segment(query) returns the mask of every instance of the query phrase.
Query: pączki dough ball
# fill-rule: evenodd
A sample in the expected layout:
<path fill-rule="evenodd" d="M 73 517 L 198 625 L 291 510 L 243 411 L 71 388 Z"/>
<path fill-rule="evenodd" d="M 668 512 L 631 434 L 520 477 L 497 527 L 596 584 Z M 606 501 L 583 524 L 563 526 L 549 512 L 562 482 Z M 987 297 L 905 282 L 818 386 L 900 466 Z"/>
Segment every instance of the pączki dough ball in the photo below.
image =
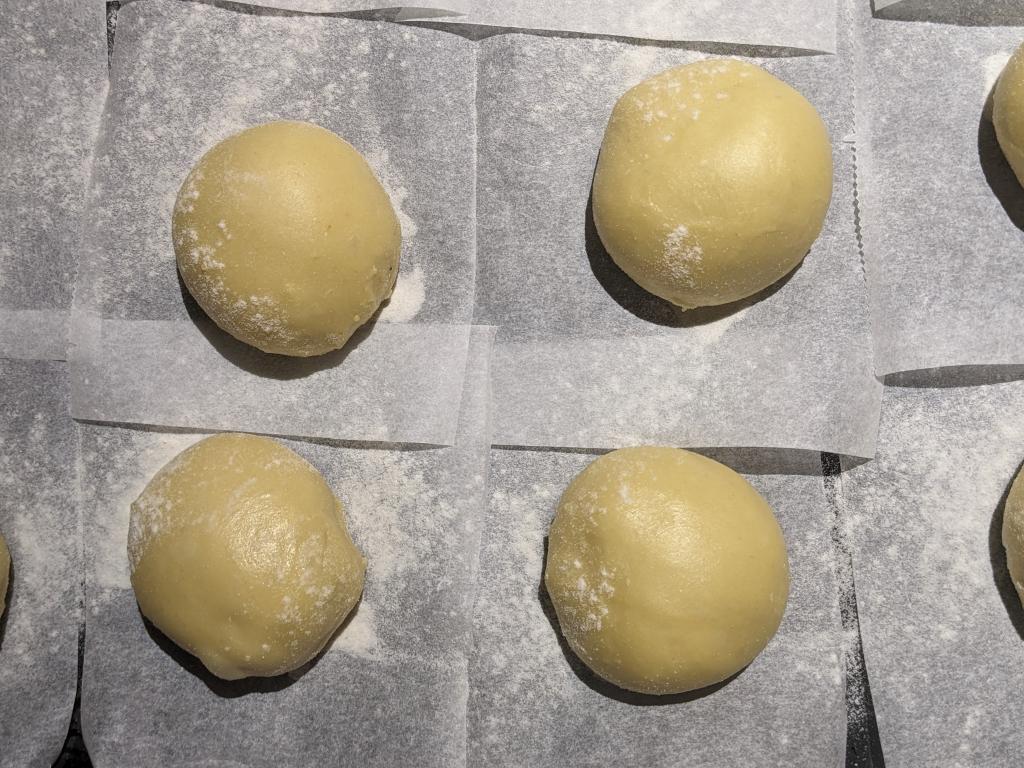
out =
<path fill-rule="evenodd" d="M 11 562 L 10 554 L 4 538 L 0 534 L 0 618 L 6 609 L 6 598 L 9 585 L 9 581 Z"/>
<path fill-rule="evenodd" d="M 157 473 L 131 507 L 128 549 L 132 584 L 141 612 L 175 643 L 198 657 L 215 676 L 230 680 L 251 676 L 275 676 L 298 668 L 320 652 L 359 600 L 364 581 L 365 561 L 348 534 L 343 508 L 317 470 L 298 455 L 271 439 L 243 434 L 226 434 L 209 437 L 183 451 Z"/>
<path fill-rule="evenodd" d="M 998 142 L 1018 181 L 1024 185 L 1024 43 L 1013 54 L 1000 75 L 993 95 L 992 118 Z"/>
<path fill-rule="evenodd" d="M 545 581 L 563 634 L 574 652 L 599 676 L 624 689 L 647 694 L 674 694 L 698 689 L 724 680 L 745 667 L 760 653 L 778 629 L 788 598 L 789 574 L 785 542 L 770 506 L 741 476 L 720 463 L 691 452 L 667 447 L 639 447 L 618 450 L 596 459 L 573 480 L 562 497 L 550 530 Z"/>
<path fill-rule="evenodd" d="M 1002 531 L 1002 540 L 1006 553 L 1009 574 L 1020 599 L 1024 605 L 1024 471 L 1021 471 L 1015 479 L 1012 485 L 1005 504 Z"/>
<path fill-rule="evenodd" d="M 593 220 L 609 256 L 642 288 L 685 309 L 724 304 L 749 297 L 779 280 L 799 264 L 822 229 L 832 192 L 832 153 L 827 129 L 813 106 L 795 89 L 756 66 L 736 60 L 708 60 L 664 71 L 627 91 L 615 105 L 604 136 L 593 186 Z"/>
<path fill-rule="evenodd" d="M 388 196 L 364 159 L 352 146 L 328 130 L 308 123 L 280 121 L 249 128 L 218 143 L 200 159 L 182 184 L 173 210 L 172 235 L 179 272 L 193 297 L 218 326 L 236 338 L 266 352 L 295 356 L 315 356 L 340 348 L 392 293 L 398 270 L 401 241 L 400 226 Z"/>

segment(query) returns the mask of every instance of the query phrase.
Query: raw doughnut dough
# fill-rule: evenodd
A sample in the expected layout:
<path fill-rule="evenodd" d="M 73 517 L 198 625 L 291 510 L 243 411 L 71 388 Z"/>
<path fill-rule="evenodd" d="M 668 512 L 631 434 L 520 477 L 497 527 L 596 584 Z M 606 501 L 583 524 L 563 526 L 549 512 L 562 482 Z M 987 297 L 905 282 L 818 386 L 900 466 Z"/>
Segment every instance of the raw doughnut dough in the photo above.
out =
<path fill-rule="evenodd" d="M 1014 53 L 1003 70 L 997 82 L 993 98 L 993 111 L 992 118 L 998 142 L 1002 150 L 1019 182 L 1024 184 L 1024 45 L 1020 45 Z"/>
<path fill-rule="evenodd" d="M 359 152 L 336 135 L 313 124 L 283 121 L 247 129 L 220 142 L 202 157 L 183 183 L 174 208 L 172 233 L 179 271 L 191 294 L 217 325 L 240 340 L 267 352 L 296 356 L 315 356 L 341 347 L 390 295 L 397 275 L 401 240 L 399 224 L 387 194 Z"/>
<path fill-rule="evenodd" d="M 577 655 L 599 676 L 623 688 L 647 694 L 672 694 L 698 689 L 726 679 L 749 664 L 767 644 L 780 624 L 788 597 L 789 576 L 785 541 L 769 505 L 741 476 L 718 462 L 687 451 L 663 446 L 620 449 L 596 459 L 572 481 L 561 499 L 550 531 L 545 581 L 564 636 Z"/>
<path fill-rule="evenodd" d="M 1005 504 L 1002 531 L 1002 541 L 1006 550 L 1008 570 L 1019 597 L 1024 605 L 1024 471 L 1021 471 L 1013 482 Z"/>
<path fill-rule="evenodd" d="M 365 561 L 347 532 L 343 509 L 318 471 L 295 453 L 269 438 L 241 434 L 225 434 L 206 438 L 183 451 L 157 473 L 131 507 L 128 549 L 132 585 L 142 613 L 177 644 L 197 656 L 212 673 L 224 679 L 278 675 L 299 667 L 317 655 L 358 601 L 363 587 Z"/>
<path fill-rule="evenodd" d="M 6 598 L 9 585 L 9 578 L 11 562 L 10 554 L 4 538 L 0 534 L 0 616 L 1 618 L 6 608 Z"/>
<path fill-rule="evenodd" d="M 832 153 L 827 130 L 813 106 L 796 90 L 754 65 L 734 60 L 710 60 L 670 69 L 631 88 L 615 105 L 603 140 L 593 187 L 593 218 L 603 244 L 614 261 L 644 289 L 684 308 L 723 304 L 745 298 L 774 283 L 797 266 L 819 234 L 830 202 L 832 187 Z"/>

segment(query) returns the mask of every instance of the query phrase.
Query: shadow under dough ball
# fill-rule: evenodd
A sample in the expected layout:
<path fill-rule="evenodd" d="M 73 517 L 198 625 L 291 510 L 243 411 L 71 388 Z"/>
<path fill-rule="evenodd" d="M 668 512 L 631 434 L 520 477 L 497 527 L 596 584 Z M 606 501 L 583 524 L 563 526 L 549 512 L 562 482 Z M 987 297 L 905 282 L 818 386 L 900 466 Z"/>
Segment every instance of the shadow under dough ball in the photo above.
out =
<path fill-rule="evenodd" d="M 673 694 L 696 690 L 724 680 L 746 667 L 764 648 L 779 627 L 788 598 L 789 570 L 785 541 L 770 506 L 739 474 L 721 464 L 692 452 L 668 447 L 640 447 L 617 450 L 595 460 L 573 480 L 561 499 L 550 530 L 545 583 L 558 617 L 561 631 L 574 652 L 599 676 L 622 688 L 646 694 Z"/>
<path fill-rule="evenodd" d="M 754 65 L 734 60 L 707 60 L 665 71 L 628 90 L 616 103 L 605 132 L 593 186 L 593 220 L 606 250 L 619 267 L 646 290 L 685 309 L 729 303 L 751 296 L 782 278 L 799 264 L 821 231 L 832 193 L 832 151 L 826 127 L 814 107 L 798 91 Z"/>
<path fill-rule="evenodd" d="M 993 98 L 993 123 L 999 145 L 1019 182 L 1024 186 L 1024 43 L 1012 55 L 998 79 Z"/>
<path fill-rule="evenodd" d="M 247 129 L 218 143 L 201 158 L 184 181 L 173 209 L 172 234 L 178 269 L 190 293 L 218 326 L 239 340 L 267 352 L 300 357 L 320 355 L 342 347 L 391 294 L 397 276 L 401 242 L 400 224 L 384 189 L 365 160 L 352 146 L 328 130 L 304 122 L 278 121 Z"/>
<path fill-rule="evenodd" d="M 1006 553 L 1008 570 L 1012 581 L 1023 606 L 1024 604 L 1024 469 L 1015 478 L 1006 500 L 1003 517 L 1002 540 Z"/>
<path fill-rule="evenodd" d="M 10 554 L 4 538 L 0 534 L 0 618 L 6 610 L 6 598 L 9 585 L 9 579 L 11 564 Z"/>
<path fill-rule="evenodd" d="M 176 456 L 154 476 L 131 508 L 128 548 L 132 584 L 141 612 L 170 639 L 198 658 L 214 674 L 229 681 L 249 676 L 271 677 L 296 669 L 320 653 L 362 595 L 366 562 L 347 532 L 343 507 L 318 471 L 298 455 L 270 438 L 241 434 L 222 434 L 203 439 Z"/>

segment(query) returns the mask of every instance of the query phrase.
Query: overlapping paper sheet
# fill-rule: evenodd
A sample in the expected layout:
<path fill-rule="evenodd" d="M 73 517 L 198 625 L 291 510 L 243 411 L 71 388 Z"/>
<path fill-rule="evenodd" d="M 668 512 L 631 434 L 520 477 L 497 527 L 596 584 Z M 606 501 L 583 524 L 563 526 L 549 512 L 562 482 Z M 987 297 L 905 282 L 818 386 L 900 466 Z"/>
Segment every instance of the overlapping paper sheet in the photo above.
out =
<path fill-rule="evenodd" d="M 1024 734 L 1019 727 L 1024 710 L 1020 694 L 1024 679 L 1024 614 L 1007 572 L 1001 534 L 1003 506 L 1008 489 L 1024 458 L 1024 368 L 1019 368 L 1002 383 L 968 386 L 963 372 L 950 372 L 943 386 L 925 389 L 897 386 L 885 389 L 877 458 L 842 473 L 840 501 L 849 527 L 864 651 L 886 765 L 895 767 L 1005 765 L 1024 750 Z"/>
<path fill-rule="evenodd" d="M 345 507 L 351 536 L 368 560 L 365 591 L 358 607 L 324 654 L 299 671 L 279 678 L 221 682 L 142 619 L 130 587 L 126 553 L 129 506 L 157 468 L 203 435 L 82 424 L 84 515 L 86 522 L 87 610 L 82 712 L 84 738 L 95 765 L 178 766 L 205 764 L 260 766 L 355 764 L 363 766 L 450 766 L 464 763 L 471 589 L 487 470 L 487 376 L 491 334 L 483 328 L 473 332 L 471 374 L 467 379 L 457 445 L 448 448 L 342 445 L 326 441 L 284 441 L 321 471 Z"/>
<path fill-rule="evenodd" d="M 725 307 L 683 312 L 639 288 L 615 266 L 603 248 L 592 223 L 589 199 L 592 176 L 608 115 L 622 93 L 651 74 L 707 56 L 681 47 L 636 45 L 597 39 L 562 39 L 509 33 L 481 41 L 478 90 L 479 136 L 477 322 L 501 326 L 494 363 L 496 444 L 608 448 L 641 441 L 708 446 L 760 446 L 824 450 L 867 456 L 873 451 L 880 387 L 873 375 L 863 279 L 854 228 L 852 151 L 846 142 L 853 125 L 847 62 L 833 55 L 753 59 L 803 93 L 824 117 L 834 146 L 835 181 L 833 199 L 822 233 L 799 269 L 753 299 Z"/>
<path fill-rule="evenodd" d="M 1011 52 L 1024 40 L 1024 29 L 1012 27 L 950 26 L 869 18 L 865 5 L 860 8 L 858 74 L 858 187 L 866 269 L 871 299 L 878 374 L 945 366 L 1024 363 L 1024 275 L 1019 266 L 1024 244 L 1024 193 L 999 148 L 991 120 L 991 91 Z"/>
<path fill-rule="evenodd" d="M 1024 2 L 1020 0 L 873 0 L 873 7 L 876 15 L 881 18 L 912 21 L 921 21 L 947 23 L 971 26 L 996 25 L 1024 25 Z"/>
<path fill-rule="evenodd" d="M 0 154 L 4 159 L 4 170 L 0 177 L 0 357 L 30 359 L 65 359 L 67 312 L 71 304 L 72 280 L 79 256 L 81 219 L 92 153 L 98 131 L 107 80 L 105 3 L 67 0 L 30 0 L 0 4 Z"/>
<path fill-rule="evenodd" d="M 95 181 L 88 213 L 90 226 L 83 273 L 76 294 L 73 363 L 73 414 L 82 419 L 348 439 L 447 444 L 454 438 L 468 343 L 474 279 L 473 224 L 473 44 L 457 36 L 432 30 L 327 16 L 255 15 L 203 3 L 143 0 L 122 6 L 118 16 L 110 96 L 97 155 Z M 378 318 L 339 352 L 308 360 L 266 355 L 229 337 L 204 317 L 178 280 L 170 234 L 171 209 L 180 185 L 192 164 L 216 142 L 243 128 L 277 119 L 310 120 L 337 132 L 362 152 L 383 182 L 402 221 L 403 253 L 396 294 Z"/>
<path fill-rule="evenodd" d="M 792 578 L 788 608 L 777 636 L 750 666 L 726 684 L 689 695 L 650 697 L 622 691 L 593 676 L 562 640 L 553 610 L 542 584 L 547 531 L 559 498 L 571 478 L 597 456 L 588 453 L 494 449 L 491 458 L 490 504 L 482 532 L 481 562 L 474 616 L 474 648 L 470 667 L 469 762 L 471 766 L 614 765 L 627 756 L 637 764 L 654 767 L 687 764 L 706 766 L 840 766 L 845 752 L 846 715 L 841 664 L 841 636 L 830 529 L 832 517 L 824 500 L 819 456 L 809 453 L 726 450 L 711 454 L 744 474 L 774 507 L 786 538 Z"/>
<path fill-rule="evenodd" d="M 59 755 L 69 727 L 76 690 L 82 587 L 80 518 L 75 499 L 77 432 L 68 412 L 68 377 L 65 363 L 53 361 L 0 359 L 0 530 L 10 550 L 12 562 L 6 612 L 0 620 L 0 766 L 14 768 L 30 765 L 50 765 Z"/>
<path fill-rule="evenodd" d="M 372 0 L 240 0 L 241 3 L 287 11 L 306 13 L 338 13 L 379 12 L 376 16 L 410 19 L 420 19 L 464 13 L 471 7 L 472 0 L 442 0 L 438 2 L 421 1 L 414 6 L 399 6 L 394 3 L 383 2 Z"/>

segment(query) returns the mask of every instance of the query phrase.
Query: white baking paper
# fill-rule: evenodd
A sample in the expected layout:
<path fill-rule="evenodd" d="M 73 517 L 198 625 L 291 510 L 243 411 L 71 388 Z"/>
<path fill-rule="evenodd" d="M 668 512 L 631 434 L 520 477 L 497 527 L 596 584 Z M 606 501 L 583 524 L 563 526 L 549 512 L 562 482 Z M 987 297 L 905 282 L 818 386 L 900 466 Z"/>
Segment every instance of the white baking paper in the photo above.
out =
<path fill-rule="evenodd" d="M 81 220 L 91 158 L 107 86 L 105 8 L 103 2 L 76 2 L 72 0 L 30 0 L 0 4 L 0 152 L 5 166 L 0 178 L 0 358 L 61 359 L 65 356 L 64 329 L 71 301 L 72 281 L 80 251 Z"/>
<path fill-rule="evenodd" d="M 572 653 L 561 638 L 553 609 L 542 586 L 546 535 L 560 496 L 568 482 L 597 456 L 587 453 L 495 449 L 491 458 L 491 498 L 484 529 L 474 620 L 475 640 L 470 670 L 469 765 L 477 766 L 613 765 L 624 762 L 653 767 L 686 764 L 706 766 L 839 766 L 844 756 L 846 721 L 840 656 L 842 647 L 830 530 L 832 520 L 823 495 L 820 460 L 817 455 L 750 451 L 721 451 L 710 455 L 744 472 L 775 509 L 787 540 L 792 580 L 788 607 L 778 634 L 752 664 L 730 682 L 696 693 L 655 698 L 626 692 L 597 679 Z"/>
<path fill-rule="evenodd" d="M 858 59 L 858 189 L 864 253 L 871 297 L 878 374 L 946 366 L 1024 363 L 1024 325 L 1019 321 L 1024 304 L 1024 274 L 1018 264 L 1024 244 L 1024 193 L 998 146 L 991 120 L 990 92 L 1009 55 L 1024 39 L 1024 28 L 944 26 L 873 19 L 862 13 L 859 32 L 863 53 Z"/>
<path fill-rule="evenodd" d="M 1011 482 L 1024 460 L 1024 372 L 1019 370 L 1003 383 L 974 386 L 974 371 L 951 372 L 931 388 L 896 386 L 885 389 L 877 459 L 847 469 L 840 477 L 840 501 L 850 532 L 863 646 L 886 765 L 896 768 L 943 765 L 951 768 L 1010 765 L 1024 750 L 1024 734 L 1019 727 L 1024 710 L 1020 695 L 1024 680 L 1024 613 L 1010 581 L 1001 540 L 1002 507 Z"/>
<path fill-rule="evenodd" d="M 801 91 L 822 114 L 834 143 L 835 191 L 823 232 L 798 270 L 751 300 L 725 307 L 683 312 L 637 287 L 606 255 L 592 223 L 588 196 L 606 121 L 615 102 L 629 87 L 664 69 L 707 57 L 692 51 L 591 39 L 560 39 L 508 33 L 481 41 L 478 92 L 479 134 L 477 322 L 500 326 L 495 362 L 495 440 L 497 444 L 580 447 L 614 447 L 639 442 L 716 446 L 758 446 L 832 451 L 869 457 L 873 450 L 880 387 L 873 375 L 864 283 L 854 228 L 852 148 L 846 143 L 853 126 L 847 61 L 833 56 L 753 59 Z"/>
<path fill-rule="evenodd" d="M 374 17 L 387 18 L 424 19 L 463 13 L 470 8 L 472 0 L 444 0 L 434 3 L 422 2 L 415 6 L 397 6 L 393 3 L 370 0 L 239 0 L 239 3 L 293 12 L 308 13 L 328 13 L 358 15 L 362 12 L 373 12 Z"/>
<path fill-rule="evenodd" d="M 880 18 L 911 21 L 921 21 L 974 26 L 997 25 L 1024 25 L 1024 3 L 1020 0 L 873 0 L 874 13 Z"/>
<path fill-rule="evenodd" d="M 76 690 L 82 591 L 80 512 L 75 499 L 77 455 L 77 430 L 68 412 L 68 378 L 65 363 L 44 361 L 0 360 L 0 531 L 7 543 L 12 560 L 6 613 L 0 618 L 0 767 L 49 766 L 61 752 L 70 723 Z"/>
<path fill-rule="evenodd" d="M 82 710 L 85 741 L 95 765 L 167 766 L 216 765 L 277 766 L 284 765 L 447 766 L 464 764 L 471 589 L 487 470 L 487 359 L 492 334 L 474 330 L 471 373 L 467 379 L 457 444 L 449 448 L 342 446 L 326 441 L 285 443 L 319 468 L 344 505 L 351 535 L 368 560 L 365 592 L 353 615 L 324 654 L 294 673 L 276 678 L 223 682 L 209 675 L 199 663 L 142 620 L 129 585 L 126 554 L 129 505 L 160 466 L 203 435 L 83 425 L 83 482 L 87 556 L 87 617 Z"/>
<path fill-rule="evenodd" d="M 99 147 L 89 212 L 90 230 L 72 330 L 75 416 L 107 421 L 255 431 L 356 440 L 450 443 L 456 427 L 473 297 L 474 51 L 471 42 L 444 32 L 328 16 L 257 15 L 203 3 L 140 0 L 119 9 L 111 92 Z M 217 141 L 247 126 L 283 118 L 313 121 L 339 133 L 364 154 L 388 190 L 403 227 L 403 253 L 396 293 L 378 318 L 340 352 L 312 359 L 293 359 L 261 354 L 218 330 L 206 319 L 178 280 L 170 234 L 172 202 L 191 165 Z"/>

